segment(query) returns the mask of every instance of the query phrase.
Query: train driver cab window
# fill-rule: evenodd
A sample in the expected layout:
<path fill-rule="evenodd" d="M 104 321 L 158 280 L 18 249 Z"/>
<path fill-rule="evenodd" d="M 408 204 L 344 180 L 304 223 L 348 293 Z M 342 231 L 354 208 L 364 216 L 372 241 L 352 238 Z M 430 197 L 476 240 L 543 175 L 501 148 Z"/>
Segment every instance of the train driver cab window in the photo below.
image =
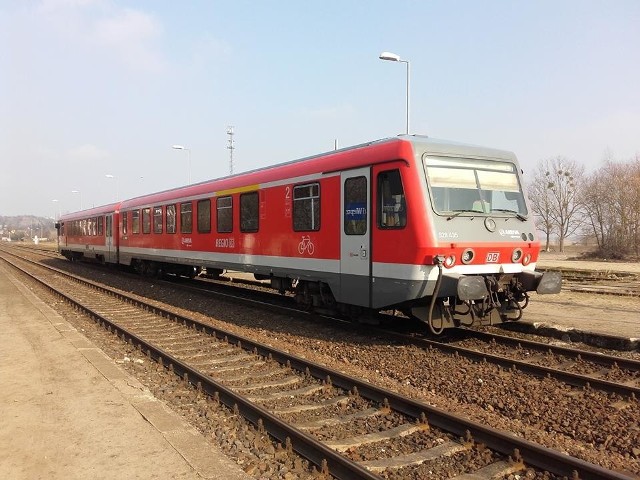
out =
<path fill-rule="evenodd" d="M 211 230 L 211 203 L 209 199 L 205 199 L 197 202 L 197 228 L 199 233 L 209 233 Z"/>
<path fill-rule="evenodd" d="M 259 196 L 257 191 L 255 192 L 246 193 L 240 195 L 240 231 L 248 233 L 253 232 L 257 232 L 259 227 Z"/>
<path fill-rule="evenodd" d="M 143 214 L 143 234 L 149 234 L 151 230 L 151 209 L 152 208 L 148 207 L 142 210 Z"/>
<path fill-rule="evenodd" d="M 217 214 L 217 233 L 228 233 L 232 232 L 233 226 L 233 204 L 231 196 L 217 198 L 216 202 Z"/>
<path fill-rule="evenodd" d="M 153 230 L 155 234 L 162 234 L 163 230 L 162 208 L 161 206 L 157 206 L 153 208 Z"/>
<path fill-rule="evenodd" d="M 166 232 L 172 234 L 176 233 L 176 204 L 166 205 Z"/>
<path fill-rule="evenodd" d="M 346 235 L 363 235 L 367 233 L 368 214 L 367 207 L 368 203 L 367 180 L 365 176 L 348 178 L 344 184 L 344 230 Z"/>
<path fill-rule="evenodd" d="M 185 202 L 180 204 L 180 219 L 181 233 L 185 233 L 188 234 L 192 233 L 192 202 Z"/>
<path fill-rule="evenodd" d="M 139 234 L 140 232 L 140 211 L 137 209 L 132 211 L 132 233 L 135 234 Z"/>
<path fill-rule="evenodd" d="M 496 212 L 503 212 L 527 215 L 527 208 L 517 174 L 517 168 L 513 163 L 505 161 L 480 160 L 461 158 L 447 158 L 424 155 L 424 159 L 435 212 L 441 214 L 456 212 L 471 214 L 488 214 Z"/>
<path fill-rule="evenodd" d="M 320 187 L 319 183 L 313 183 L 311 184 L 295 186 L 293 190 L 293 227 L 294 231 L 318 231 L 320 228 Z"/>
<path fill-rule="evenodd" d="M 381 172 L 378 176 L 378 180 L 377 184 L 378 192 L 378 199 L 377 218 L 378 226 L 383 229 L 394 229 L 406 227 L 407 216 L 406 209 L 406 201 L 399 169 L 389 171 Z"/>

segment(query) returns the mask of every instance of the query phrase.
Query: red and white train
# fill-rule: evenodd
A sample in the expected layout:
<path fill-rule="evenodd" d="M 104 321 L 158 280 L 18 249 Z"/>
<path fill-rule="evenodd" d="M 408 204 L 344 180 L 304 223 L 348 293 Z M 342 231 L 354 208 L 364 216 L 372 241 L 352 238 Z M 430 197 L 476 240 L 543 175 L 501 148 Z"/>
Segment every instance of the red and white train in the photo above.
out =
<path fill-rule="evenodd" d="M 561 282 L 559 274 L 535 272 L 540 246 L 527 202 L 516 157 L 510 152 L 431 139 L 426 137 L 402 135 L 248 172 L 126 200 L 117 203 L 61 216 L 58 224 L 60 253 L 71 259 L 89 259 L 130 266 L 145 274 L 165 273 L 194 276 L 204 268 L 213 275 L 229 270 L 253 273 L 258 279 L 270 279 L 272 287 L 281 291 L 294 291 L 298 302 L 310 308 L 335 311 L 352 316 L 393 309 L 425 321 L 434 333 L 460 325 L 495 323 L 519 319 L 528 301 L 528 292 L 558 293 Z"/>

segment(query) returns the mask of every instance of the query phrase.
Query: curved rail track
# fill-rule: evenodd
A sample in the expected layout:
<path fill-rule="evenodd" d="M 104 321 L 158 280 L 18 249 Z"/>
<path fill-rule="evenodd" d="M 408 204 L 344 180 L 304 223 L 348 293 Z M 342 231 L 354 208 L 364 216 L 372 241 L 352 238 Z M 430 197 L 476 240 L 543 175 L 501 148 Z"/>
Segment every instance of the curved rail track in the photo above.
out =
<path fill-rule="evenodd" d="M 559 475 L 597 479 L 623 479 L 628 477 L 475 422 L 457 417 L 439 409 L 260 343 L 219 330 L 193 319 L 153 306 L 97 284 L 39 264 L 20 267 L 14 260 L 11 265 L 24 271 L 36 268 L 41 272 L 30 276 L 68 301 L 106 327 L 194 385 L 237 411 L 256 426 L 337 478 L 379 478 L 376 473 L 393 469 L 408 469 L 425 462 L 436 465 L 461 452 L 465 452 L 470 463 L 460 475 L 472 473 L 483 476 L 504 475 L 524 470 L 524 464 Z M 333 431 L 337 424 L 345 426 L 347 432 L 336 438 Z M 485 445 L 493 452 L 488 456 L 473 445 Z M 402 450 L 402 455 L 381 454 Z M 377 446 L 373 452 L 366 450 L 372 445 Z"/>

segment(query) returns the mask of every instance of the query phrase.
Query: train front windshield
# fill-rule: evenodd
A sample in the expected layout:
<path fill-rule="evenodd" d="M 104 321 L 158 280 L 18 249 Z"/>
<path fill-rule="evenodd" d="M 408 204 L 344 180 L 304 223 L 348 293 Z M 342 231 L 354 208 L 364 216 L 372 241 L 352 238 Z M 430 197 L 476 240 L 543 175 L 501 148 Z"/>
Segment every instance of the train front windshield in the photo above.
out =
<path fill-rule="evenodd" d="M 433 206 L 436 213 L 444 214 L 459 213 L 504 215 L 513 214 L 521 216 L 526 216 L 528 212 L 518 177 L 516 166 L 512 163 L 501 161 L 493 161 L 431 156 L 425 156 L 424 161 L 431 193 Z"/>

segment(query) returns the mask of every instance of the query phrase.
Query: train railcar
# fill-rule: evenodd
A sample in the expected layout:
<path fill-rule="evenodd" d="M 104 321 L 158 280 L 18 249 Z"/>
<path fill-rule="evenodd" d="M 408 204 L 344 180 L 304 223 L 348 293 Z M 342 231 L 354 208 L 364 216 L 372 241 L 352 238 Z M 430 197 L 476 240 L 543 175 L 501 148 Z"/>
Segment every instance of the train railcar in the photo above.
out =
<path fill-rule="evenodd" d="M 118 232 L 119 214 L 119 203 L 112 204 L 68 214 L 62 215 L 56 225 L 58 233 L 58 251 L 70 260 L 74 261 L 81 260 L 115 264 L 118 263 L 118 246 L 119 236 Z"/>
<path fill-rule="evenodd" d="M 528 292 L 555 293 L 561 288 L 559 275 L 534 271 L 540 247 L 522 186 L 521 173 L 514 153 L 416 136 L 403 135 L 232 176 L 123 201 L 119 206 L 119 262 L 150 274 L 161 272 L 195 275 L 204 267 L 211 276 L 228 269 L 254 273 L 257 278 L 269 279 L 274 289 L 294 292 L 298 302 L 309 308 L 337 311 L 354 317 L 391 308 L 426 322 L 434 333 L 459 325 L 495 323 L 519 319 L 528 302 Z"/>

